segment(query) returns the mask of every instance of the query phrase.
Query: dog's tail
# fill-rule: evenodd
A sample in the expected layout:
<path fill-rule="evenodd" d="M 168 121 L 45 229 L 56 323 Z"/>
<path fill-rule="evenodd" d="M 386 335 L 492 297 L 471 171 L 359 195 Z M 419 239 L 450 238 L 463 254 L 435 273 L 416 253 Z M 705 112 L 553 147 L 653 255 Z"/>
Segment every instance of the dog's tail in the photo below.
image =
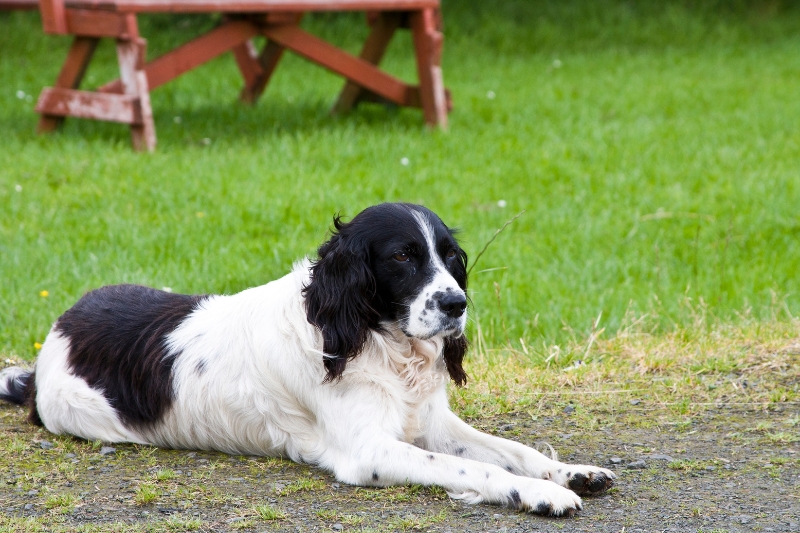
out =
<path fill-rule="evenodd" d="M 20 405 L 24 404 L 26 400 L 26 390 L 29 382 L 34 373 L 19 367 L 9 367 L 0 371 L 0 400 L 3 400 Z"/>
<path fill-rule="evenodd" d="M 29 422 L 42 426 L 35 404 L 36 396 L 35 375 L 33 371 L 24 369 L 19 367 L 9 367 L 0 371 L 0 400 L 8 401 L 15 404 L 28 406 L 30 409 Z"/>

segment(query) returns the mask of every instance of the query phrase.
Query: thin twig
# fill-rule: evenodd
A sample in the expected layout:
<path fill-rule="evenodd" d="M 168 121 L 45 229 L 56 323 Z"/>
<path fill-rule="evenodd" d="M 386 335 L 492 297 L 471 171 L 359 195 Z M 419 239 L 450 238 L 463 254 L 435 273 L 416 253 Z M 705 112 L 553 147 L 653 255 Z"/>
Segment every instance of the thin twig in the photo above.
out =
<path fill-rule="evenodd" d="M 482 250 L 478 253 L 473 263 L 469 268 L 466 275 L 469 275 L 471 271 L 476 265 L 481 257 L 490 245 L 503 230 L 523 214 L 526 212 L 523 210 L 511 219 L 506 222 L 502 227 L 498 229 L 490 239 L 484 246 Z"/>

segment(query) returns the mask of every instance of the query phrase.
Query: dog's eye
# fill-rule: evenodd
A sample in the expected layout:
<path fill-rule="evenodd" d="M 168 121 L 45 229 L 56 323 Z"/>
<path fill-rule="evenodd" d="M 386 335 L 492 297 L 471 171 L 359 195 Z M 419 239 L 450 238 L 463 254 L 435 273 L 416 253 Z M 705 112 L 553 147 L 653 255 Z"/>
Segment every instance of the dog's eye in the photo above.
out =
<path fill-rule="evenodd" d="M 457 253 L 456 252 L 454 249 L 452 249 L 448 251 L 446 255 L 446 259 L 451 259 L 455 257 Z"/>
<path fill-rule="evenodd" d="M 399 262 L 405 262 L 409 261 L 409 255 L 403 252 L 399 252 L 393 255 L 393 259 L 394 259 Z"/>

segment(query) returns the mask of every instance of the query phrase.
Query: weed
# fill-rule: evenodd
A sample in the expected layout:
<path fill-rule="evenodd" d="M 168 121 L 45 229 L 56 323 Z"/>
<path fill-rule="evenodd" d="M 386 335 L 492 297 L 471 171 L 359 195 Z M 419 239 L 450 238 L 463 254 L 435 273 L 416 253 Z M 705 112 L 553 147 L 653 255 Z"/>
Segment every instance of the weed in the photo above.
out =
<path fill-rule="evenodd" d="M 279 494 L 283 496 L 299 492 L 320 490 L 326 487 L 325 483 L 321 480 L 314 478 L 303 476 L 289 484 L 279 491 Z"/>
<path fill-rule="evenodd" d="M 154 475 L 155 479 L 160 482 L 167 481 L 174 479 L 176 475 L 175 471 L 168 469 L 159 469 Z"/>
<path fill-rule="evenodd" d="M 286 518 L 286 514 L 282 511 L 274 507 L 267 504 L 263 504 L 255 507 L 253 509 L 256 514 L 260 519 L 265 521 L 282 520 Z"/>
<path fill-rule="evenodd" d="M 53 494 L 48 496 L 44 504 L 45 508 L 50 509 L 54 509 L 63 514 L 70 512 L 76 500 L 74 495 L 67 493 L 62 493 L 58 494 Z"/>
<path fill-rule="evenodd" d="M 769 441 L 774 443 L 789 444 L 800 441 L 800 436 L 795 433 L 785 432 L 775 432 L 767 433 L 766 437 Z"/>
<path fill-rule="evenodd" d="M 160 492 L 156 486 L 150 483 L 141 483 L 136 489 L 135 496 L 135 500 L 138 505 L 145 505 L 153 502 L 160 496 Z"/>
<path fill-rule="evenodd" d="M 163 523 L 167 531 L 178 533 L 186 531 L 196 531 L 201 529 L 203 525 L 203 521 L 196 518 L 186 518 L 175 516 L 173 516 Z"/>

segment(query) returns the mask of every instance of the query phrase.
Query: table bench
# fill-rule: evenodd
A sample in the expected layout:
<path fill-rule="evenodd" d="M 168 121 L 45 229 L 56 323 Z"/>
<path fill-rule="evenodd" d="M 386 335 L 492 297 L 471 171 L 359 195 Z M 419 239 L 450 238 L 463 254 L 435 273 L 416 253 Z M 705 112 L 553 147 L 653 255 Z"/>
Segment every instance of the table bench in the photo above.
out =
<path fill-rule="evenodd" d="M 149 91 L 228 51 L 232 51 L 244 82 L 240 99 L 253 104 L 264 91 L 284 51 L 290 50 L 346 78 L 346 82 L 332 111 L 347 112 L 361 101 L 373 101 L 422 108 L 426 124 L 446 128 L 450 99 L 443 85 L 440 61 L 443 41 L 438 0 L 38 0 L 44 31 L 51 34 L 73 35 L 74 39 L 54 86 L 43 89 L 35 109 L 41 115 L 38 132 L 54 131 L 67 116 L 112 121 L 130 125 L 134 149 L 152 151 L 157 144 Z M 138 33 L 137 14 L 164 13 L 223 13 L 223 22 L 213 30 L 151 61 L 146 61 L 146 40 Z M 366 11 L 371 30 L 358 58 L 301 29 L 299 24 L 304 13 L 317 11 Z M 378 66 L 395 31 L 400 28 L 409 28 L 412 33 L 419 84 L 410 85 L 380 70 Z M 115 39 L 121 77 L 92 91 L 80 90 L 80 83 L 101 37 Z M 37 0 L 0 0 L 0 8 L 29 8 Z M 267 42 L 260 51 L 255 48 L 251 38 L 261 35 Z"/>

